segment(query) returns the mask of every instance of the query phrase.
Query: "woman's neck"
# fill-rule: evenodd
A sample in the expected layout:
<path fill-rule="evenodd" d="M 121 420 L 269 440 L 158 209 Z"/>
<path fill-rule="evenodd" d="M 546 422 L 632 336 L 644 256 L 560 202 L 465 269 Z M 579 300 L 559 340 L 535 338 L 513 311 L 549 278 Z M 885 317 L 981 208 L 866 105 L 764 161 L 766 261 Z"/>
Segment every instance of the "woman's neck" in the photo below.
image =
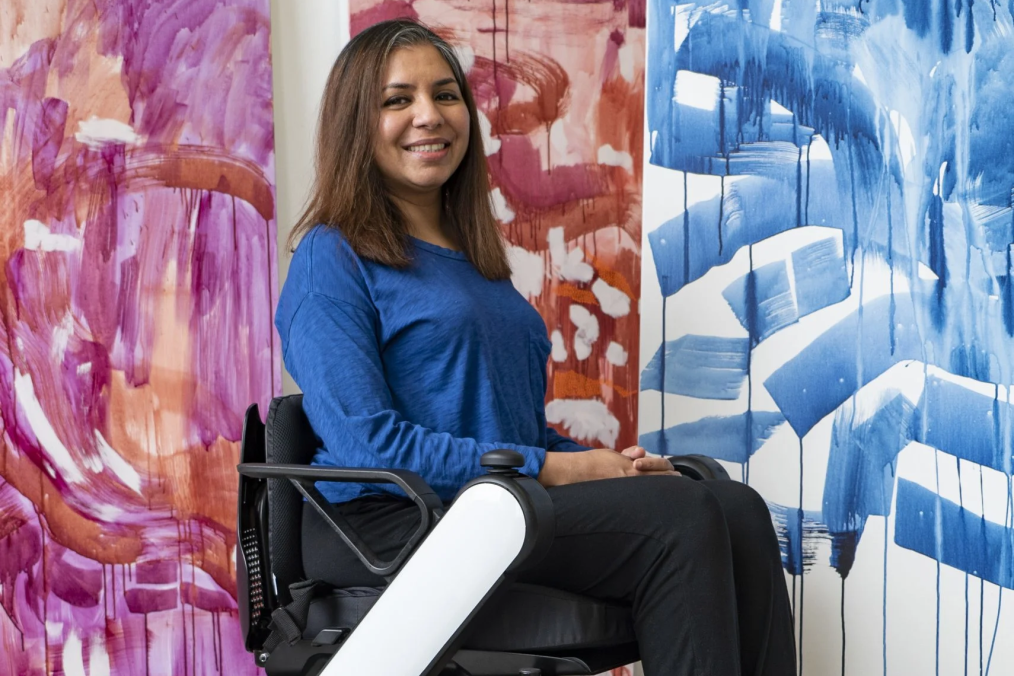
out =
<path fill-rule="evenodd" d="M 421 199 L 415 198 L 407 199 L 403 197 L 392 195 L 393 200 L 401 212 L 409 235 L 423 241 L 450 249 L 459 249 L 458 243 L 446 232 L 443 226 L 441 195 L 437 193 L 433 198 Z"/>

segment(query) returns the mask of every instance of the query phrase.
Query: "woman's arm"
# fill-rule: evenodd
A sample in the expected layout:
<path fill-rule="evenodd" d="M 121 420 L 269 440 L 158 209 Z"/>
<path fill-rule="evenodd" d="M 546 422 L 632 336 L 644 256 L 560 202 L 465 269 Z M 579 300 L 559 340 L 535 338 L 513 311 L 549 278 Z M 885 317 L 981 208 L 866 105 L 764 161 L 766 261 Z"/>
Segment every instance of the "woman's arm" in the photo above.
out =
<path fill-rule="evenodd" d="M 650 475 L 679 475 L 665 457 L 647 457 L 643 448 L 635 446 L 619 452 L 612 449 L 593 449 L 577 452 L 546 452 L 543 467 L 537 477 L 538 481 L 547 487 L 600 479 Z"/>
<path fill-rule="evenodd" d="M 546 428 L 547 433 L 546 450 L 552 452 L 574 452 L 590 450 L 590 447 L 579 444 L 566 436 L 562 435 L 549 425 Z"/>
<path fill-rule="evenodd" d="M 534 477 L 541 471 L 546 453 L 544 449 L 500 442 L 482 443 L 470 438 L 458 438 L 411 423 L 395 411 L 381 361 L 376 314 L 357 305 L 308 291 L 293 314 L 283 345 L 286 366 L 304 393 L 304 409 L 315 431 L 321 438 L 334 463 L 340 466 L 389 467 L 412 470 L 421 475 L 443 499 L 450 499 L 462 485 L 485 472 L 479 463 L 482 453 L 505 447 L 519 452 L 526 458 L 521 472 Z"/>

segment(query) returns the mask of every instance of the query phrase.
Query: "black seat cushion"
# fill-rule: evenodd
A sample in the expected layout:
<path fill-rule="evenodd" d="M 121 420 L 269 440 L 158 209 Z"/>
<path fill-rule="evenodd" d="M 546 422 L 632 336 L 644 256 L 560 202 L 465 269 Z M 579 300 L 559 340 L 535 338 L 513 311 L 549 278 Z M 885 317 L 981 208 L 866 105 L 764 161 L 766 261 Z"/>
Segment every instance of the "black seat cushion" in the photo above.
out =
<path fill-rule="evenodd" d="M 504 594 L 482 610 L 475 627 L 466 640 L 464 647 L 477 650 L 503 650 L 533 652 L 559 652 L 601 647 L 610 647 L 635 641 L 632 615 L 630 608 L 610 604 L 553 588 L 515 583 Z"/>
<path fill-rule="evenodd" d="M 521 652 L 555 652 L 615 646 L 635 642 L 631 612 L 628 608 L 609 604 L 555 589 L 519 583 L 513 585 L 481 611 L 464 643 L 464 649 Z M 304 638 L 312 638 L 324 628 L 334 627 L 354 628 L 378 599 L 382 589 L 358 587 L 332 590 L 316 598 L 311 604 Z"/>

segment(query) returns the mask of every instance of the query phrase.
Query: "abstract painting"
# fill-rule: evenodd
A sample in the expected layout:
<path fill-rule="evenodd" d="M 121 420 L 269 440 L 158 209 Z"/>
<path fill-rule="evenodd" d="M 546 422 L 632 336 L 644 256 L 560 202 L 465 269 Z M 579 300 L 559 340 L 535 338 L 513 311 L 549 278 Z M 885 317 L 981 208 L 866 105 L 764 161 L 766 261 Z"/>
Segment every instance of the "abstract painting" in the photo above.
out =
<path fill-rule="evenodd" d="M 268 0 L 199 0 L 152 2 L 125 0 L 0 0 L 0 358 L 0 675 L 177 675 L 256 672 L 240 637 L 236 600 L 235 471 L 244 408 L 255 400 L 263 406 L 280 388 L 280 368 L 271 314 L 276 297 L 273 135 Z"/>
<path fill-rule="evenodd" d="M 1014 346 L 1014 3 L 970 0 L 744 0 L 715 3 L 649 0 L 645 193 L 641 373 L 641 442 L 652 451 L 702 452 L 725 461 L 767 498 L 779 534 L 796 620 L 803 674 L 1002 674 L 1014 671 L 1014 647 L 1006 638 L 1014 626 L 1014 499 L 1012 493 Z"/>
<path fill-rule="evenodd" d="M 582 3 L 560 0 L 350 0 L 352 35 L 378 21 L 401 16 L 421 19 L 457 47 L 479 107 L 491 177 L 493 203 L 510 248 L 514 285 L 543 314 L 553 344 L 547 399 L 547 419 L 562 432 L 595 447 L 623 447 L 636 443 L 637 427 L 640 236 L 644 71 L 645 0 Z"/>

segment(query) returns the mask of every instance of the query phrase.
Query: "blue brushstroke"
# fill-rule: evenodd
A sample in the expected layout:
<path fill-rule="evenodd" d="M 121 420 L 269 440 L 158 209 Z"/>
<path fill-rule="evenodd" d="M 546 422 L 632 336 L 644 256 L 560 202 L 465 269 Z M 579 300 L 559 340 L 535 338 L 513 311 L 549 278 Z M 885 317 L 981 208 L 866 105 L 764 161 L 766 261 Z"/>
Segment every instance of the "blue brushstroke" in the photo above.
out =
<path fill-rule="evenodd" d="M 838 533 L 831 533 L 831 553 L 829 559 L 830 564 L 844 581 L 848 576 L 855 561 L 856 551 L 863 531 L 849 531 Z"/>
<path fill-rule="evenodd" d="M 966 54 L 971 54 L 974 43 L 975 28 L 973 11 L 974 0 L 968 0 L 968 10 L 965 14 L 966 23 L 965 24 L 965 48 Z M 960 15 L 960 0 L 959 1 L 959 17 Z"/>
<path fill-rule="evenodd" d="M 667 343 L 657 351 L 641 374 L 641 390 L 654 390 L 706 399 L 733 400 L 738 398 L 747 374 L 749 341 L 745 338 L 728 338 L 694 335 L 688 335 Z M 665 366 L 664 375 L 664 388 L 662 369 L 663 362 Z"/>
<path fill-rule="evenodd" d="M 649 77 L 648 125 L 650 130 L 667 130 L 655 137 L 649 158 L 653 165 L 705 174 L 722 174 L 726 169 L 719 156 L 736 152 L 731 146 L 774 140 L 764 130 L 771 101 L 776 101 L 795 115 L 799 126 L 819 132 L 834 149 L 846 138 L 855 152 L 863 186 L 882 164 L 876 125 L 876 107 L 867 89 L 862 86 L 840 88 L 838 82 L 853 82 L 849 63 L 803 49 L 793 36 L 772 31 L 727 14 L 703 12 L 673 59 L 663 53 L 675 30 L 674 13 L 657 10 L 658 23 L 652 32 Z M 695 129 L 691 126 L 698 116 L 676 103 L 672 94 L 679 69 L 713 76 L 730 85 L 728 94 L 736 99 L 736 114 L 725 126 L 736 125 L 735 134 L 723 133 L 727 147 L 699 150 L 704 129 L 715 130 L 716 124 Z M 661 9 L 672 5 L 657 0 L 654 4 Z"/>
<path fill-rule="evenodd" d="M 915 406 L 899 393 L 878 407 L 872 416 L 858 424 L 854 424 L 855 408 L 851 400 L 838 411 L 833 428 L 823 498 L 823 513 L 830 532 L 836 534 L 861 533 L 868 517 L 872 515 L 886 516 L 890 513 L 896 469 L 896 456 L 914 439 L 916 415 Z"/>
<path fill-rule="evenodd" d="M 895 525 L 895 544 L 924 555 L 946 565 L 1009 589 L 1014 589 L 1014 561 L 1011 544 L 1014 539 L 1014 531 L 1010 528 L 993 523 L 915 483 L 899 478 L 897 488 L 897 511 Z"/>
<path fill-rule="evenodd" d="M 938 277 L 935 284 L 935 292 L 931 315 L 935 326 L 938 330 L 942 327 L 945 320 L 944 295 L 948 275 L 946 254 L 944 238 L 944 225 L 943 200 L 938 196 L 933 196 L 930 200 L 928 217 L 929 239 L 929 267 Z"/>
<path fill-rule="evenodd" d="M 832 412 L 854 392 L 896 363 L 906 360 L 918 360 L 949 370 L 969 361 L 952 358 L 957 348 L 967 342 L 962 332 L 950 325 L 943 334 L 923 325 L 920 336 L 915 309 L 926 310 L 932 303 L 932 289 L 928 294 L 920 295 L 913 292 L 908 302 L 892 308 L 892 298 L 881 297 L 864 304 L 862 316 L 857 312 L 842 320 L 822 334 L 796 356 L 772 374 L 765 382 L 765 386 L 797 434 L 805 434 L 822 418 Z M 1010 377 L 1011 357 L 1014 353 L 1014 344 L 995 342 L 998 336 L 994 333 L 985 337 L 993 343 L 985 342 L 976 349 L 985 356 L 977 356 L 967 370 L 955 374 L 992 382 L 1003 382 Z M 983 308 L 979 321 L 991 320 L 1000 325 L 999 307 L 992 304 Z M 820 382 L 820 387 L 809 387 L 810 382 Z"/>
<path fill-rule="evenodd" d="M 940 19 L 941 23 L 940 32 L 940 48 L 942 53 L 946 55 L 951 51 L 954 35 L 953 20 L 949 0 L 940 0 Z"/>
<path fill-rule="evenodd" d="M 904 10 L 904 17 L 906 26 L 920 37 L 925 38 L 928 34 L 930 29 L 932 17 L 933 4 L 922 0 L 903 0 Z"/>
<path fill-rule="evenodd" d="M 1005 402 L 1001 402 L 994 396 L 986 396 L 948 380 L 930 375 L 927 380 L 920 406 L 921 422 L 916 425 L 914 439 L 964 460 L 1005 473 L 1011 472 L 1010 444 L 1005 445 L 1000 434 L 1001 420 L 1014 421 L 1014 406 Z"/>
<path fill-rule="evenodd" d="M 697 280 L 715 266 L 728 263 L 741 248 L 795 228 L 795 193 L 783 191 L 784 184 L 771 178 L 751 176 L 740 180 L 726 189 L 724 205 L 719 197 L 700 202 L 647 234 L 656 268 L 657 279 L 663 296 L 673 295 L 687 284 Z M 815 192 L 809 203 L 809 224 L 836 228 L 846 232 L 852 220 L 844 215 L 833 170 L 826 162 L 813 167 L 810 179 Z M 716 226 L 721 212 L 723 240 L 720 251 L 716 235 Z"/>
<path fill-rule="evenodd" d="M 849 294 L 848 276 L 843 253 L 837 239 L 828 238 L 803 246 L 792 254 L 793 267 L 799 316 L 804 317 L 814 312 L 844 300 Z"/>
<path fill-rule="evenodd" d="M 841 248 L 836 238 L 828 238 L 803 246 L 791 254 L 795 295 L 793 295 L 788 273 L 788 266 L 783 262 L 772 262 L 735 281 L 726 288 L 723 295 L 742 325 L 748 329 L 752 343 L 756 345 L 779 330 L 796 322 L 802 317 L 844 300 L 849 294 L 848 277 Z M 748 283 L 752 277 L 754 297 L 748 297 Z M 753 312 L 756 316 L 752 325 L 751 318 Z"/>
<path fill-rule="evenodd" d="M 1014 335 L 1014 281 L 1014 246 L 1008 248 L 1006 256 L 1006 263 L 1005 267 L 1007 274 L 999 278 L 1001 297 L 1003 325 L 1009 337 Z"/>
<path fill-rule="evenodd" d="M 767 442 L 775 431 L 785 420 L 779 412 L 755 411 L 755 412 L 723 417 L 709 417 L 659 430 L 651 431 L 640 435 L 638 443 L 651 453 L 662 453 L 663 447 L 671 454 L 701 454 L 721 460 L 744 463 Z"/>
<path fill-rule="evenodd" d="M 973 244 L 978 247 L 987 249 L 992 252 L 1005 252 L 1010 247 L 1012 240 L 1012 209 L 1008 207 L 983 207 L 971 216 L 974 229 L 979 235 Z"/>
<path fill-rule="evenodd" d="M 1014 171 L 1014 106 L 1010 105 L 1011 90 L 1010 73 L 1014 71 L 1014 40 L 1008 39 L 989 40 L 976 51 L 974 76 L 975 102 L 967 131 L 969 135 L 969 171 L 981 181 L 977 187 L 976 204 L 1010 208 Z"/>
<path fill-rule="evenodd" d="M 817 548 L 821 540 L 826 540 L 828 536 L 827 526 L 822 522 L 821 512 L 789 507 L 768 502 L 768 506 L 779 542 L 783 568 L 792 575 L 801 575 L 813 565 L 816 559 Z"/>
<path fill-rule="evenodd" d="M 788 277 L 787 266 L 784 262 L 775 262 L 760 267 L 735 281 L 724 290 L 723 295 L 740 322 L 748 331 L 752 344 L 757 344 L 780 329 L 797 322 L 799 315 Z"/>
<path fill-rule="evenodd" d="M 821 11 L 817 13 L 814 30 L 817 43 L 821 52 L 847 62 L 852 60 L 850 50 L 856 39 L 861 37 L 872 24 L 866 16 L 858 15 L 853 12 L 842 12 L 840 7 L 834 7 L 834 3 L 821 3 L 822 7 L 831 8 L 835 11 Z"/>
<path fill-rule="evenodd" d="M 882 403 L 874 414 L 857 425 L 852 424 L 854 408 L 850 400 L 838 410 L 833 430 L 823 500 L 823 517 L 832 538 L 832 566 L 843 572 L 839 566 L 850 562 L 868 517 L 874 515 L 887 516 L 890 512 L 896 469 L 896 457 L 911 441 L 917 441 L 960 459 L 1008 473 L 1012 461 L 1000 435 L 999 419 L 1014 419 L 1014 407 L 951 381 L 931 375 L 927 377 L 922 397 L 915 406 L 899 393 Z"/>
<path fill-rule="evenodd" d="M 891 308 L 890 298 L 881 297 L 864 305 L 864 320 L 861 327 L 858 313 L 854 313 L 826 331 L 768 378 L 764 384 L 797 435 L 804 436 L 816 423 L 835 410 L 861 387 L 900 361 L 922 359 L 924 353 L 922 339 L 914 328 L 912 306 L 907 304 L 897 308 L 894 353 L 890 351 L 891 337 L 887 319 Z"/>

